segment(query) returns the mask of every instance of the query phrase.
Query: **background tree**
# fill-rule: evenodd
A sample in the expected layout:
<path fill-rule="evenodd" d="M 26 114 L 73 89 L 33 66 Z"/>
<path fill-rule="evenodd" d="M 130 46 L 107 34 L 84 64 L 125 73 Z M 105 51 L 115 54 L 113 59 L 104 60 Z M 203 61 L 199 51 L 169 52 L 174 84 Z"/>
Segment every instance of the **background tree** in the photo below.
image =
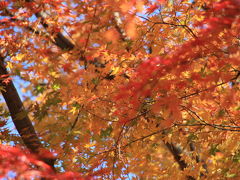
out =
<path fill-rule="evenodd" d="M 1 133 L 2 145 L 13 141 L 15 145 L 25 144 L 31 154 L 9 147 L 13 155 L 28 158 L 25 168 L 19 169 L 10 165 L 10 161 L 0 166 L 8 169 L 0 172 L 5 174 L 11 170 L 18 175 L 53 178 L 63 178 L 67 174 L 59 175 L 55 172 L 73 171 L 79 174 L 70 173 L 68 177 L 76 178 L 98 176 L 105 179 L 134 178 L 168 179 L 175 176 L 181 179 L 197 179 L 202 177 L 210 179 L 239 177 L 239 145 L 238 141 L 239 123 L 239 54 L 240 4 L 238 0 L 213 1 L 154 1 L 142 0 L 120 1 L 105 0 L 67 1 L 30 0 L 22 1 L 9 0 L 0 2 L 0 32 L 1 62 L 0 66 L 1 82 L 1 90 L 7 106 L 2 105 Z M 28 93 L 23 104 L 10 78 L 15 76 L 25 82 L 22 90 Z M 12 134 L 5 125 L 10 115 L 20 136 Z M 9 157 L 3 145 L 1 160 Z M 47 150 L 57 152 L 57 157 L 52 156 Z M 27 172 L 29 166 L 37 171 Z M 41 164 L 41 160 L 50 166 Z"/>

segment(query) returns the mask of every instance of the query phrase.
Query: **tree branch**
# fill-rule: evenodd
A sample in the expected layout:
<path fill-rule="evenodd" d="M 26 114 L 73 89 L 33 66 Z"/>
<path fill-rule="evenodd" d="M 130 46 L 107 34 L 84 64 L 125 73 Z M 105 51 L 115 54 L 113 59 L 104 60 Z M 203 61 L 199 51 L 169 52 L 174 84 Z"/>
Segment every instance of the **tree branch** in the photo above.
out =
<path fill-rule="evenodd" d="M 42 145 L 40 140 L 37 135 L 35 130 L 29 118 L 21 100 L 15 87 L 12 81 L 11 80 L 7 83 L 3 82 L 5 80 L 1 79 L 0 80 L 0 85 L 4 87 L 5 88 L 1 92 L 5 100 L 10 113 L 11 117 L 16 128 L 23 141 L 23 142 L 26 146 L 31 152 L 41 156 L 41 150 L 43 149 L 43 145 Z M 0 76 L 7 75 L 8 75 L 7 69 L 6 68 L 4 64 L 4 57 L 0 55 Z M 42 157 L 39 158 L 54 169 L 54 165 L 55 159 L 51 159 Z"/>
<path fill-rule="evenodd" d="M 63 50 L 71 50 L 75 47 L 73 43 L 60 32 L 58 32 L 55 36 L 53 31 L 51 34 L 54 35 L 55 45 L 56 45 L 62 49 Z M 35 16 L 40 19 L 42 25 L 46 30 L 49 26 L 45 21 L 44 17 L 43 17 L 41 12 L 37 12 L 36 14 L 35 12 Z M 26 0 L 26 2 L 35 2 L 32 0 Z"/>

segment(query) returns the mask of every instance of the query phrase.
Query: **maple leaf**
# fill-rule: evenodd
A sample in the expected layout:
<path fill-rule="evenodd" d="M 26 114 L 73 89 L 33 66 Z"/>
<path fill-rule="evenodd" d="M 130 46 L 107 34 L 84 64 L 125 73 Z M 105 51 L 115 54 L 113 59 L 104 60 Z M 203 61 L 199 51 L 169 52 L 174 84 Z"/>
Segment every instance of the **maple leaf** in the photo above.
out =
<path fill-rule="evenodd" d="M 238 82 L 240 61 L 239 38 L 240 27 L 239 25 L 240 5 L 238 0 L 189 1 L 141 0 L 133 0 L 113 1 L 109 0 L 95 1 L 48 0 L 22 1 L 9 0 L 0 2 L 0 9 L 2 13 L 0 37 L 0 77 L 2 84 L 0 88 L 4 100 L 0 104 L 0 131 L 2 145 L 0 147 L 0 164 L 1 174 L 6 175 L 10 172 L 16 172 L 17 178 L 76 179 L 121 179 L 132 175 L 137 179 L 171 179 L 175 177 L 179 179 L 225 179 L 239 175 L 239 134 L 240 129 L 239 106 L 240 96 Z M 16 88 L 23 89 L 20 94 L 24 98 L 20 98 Z M 16 78 L 13 84 L 8 74 Z M 3 144 L 10 144 L 15 146 L 6 148 Z M 19 142 L 27 147 L 19 148 Z M 5 125 L 6 119 L 11 123 Z M 17 131 L 12 130 L 14 125 Z"/>
<path fill-rule="evenodd" d="M 150 14 L 154 12 L 155 10 L 159 8 L 160 7 L 156 4 L 152 4 L 148 9 L 147 7 L 147 13 Z"/>
<path fill-rule="evenodd" d="M 8 77 L 10 78 L 5 78 L 3 81 L 3 83 L 8 84 L 12 81 L 12 78 Z"/>
<path fill-rule="evenodd" d="M 0 9 L 3 9 L 7 7 L 9 3 L 6 1 L 1 1 L 0 4 Z"/>
<path fill-rule="evenodd" d="M 157 0 L 160 4 L 165 3 L 166 0 Z"/>
<path fill-rule="evenodd" d="M 112 41 L 116 43 L 119 38 L 118 32 L 114 29 L 111 29 L 107 31 L 104 33 L 104 35 L 107 41 Z"/>
<path fill-rule="evenodd" d="M 72 64 L 70 63 L 66 63 L 62 65 L 64 71 L 69 73 L 70 72 L 72 71 Z"/>

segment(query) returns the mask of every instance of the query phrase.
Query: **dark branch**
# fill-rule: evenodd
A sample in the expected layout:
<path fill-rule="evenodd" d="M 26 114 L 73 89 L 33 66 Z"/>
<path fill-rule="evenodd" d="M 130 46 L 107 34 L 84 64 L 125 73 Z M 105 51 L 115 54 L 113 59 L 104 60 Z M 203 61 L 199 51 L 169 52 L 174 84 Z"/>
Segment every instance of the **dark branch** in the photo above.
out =
<path fill-rule="evenodd" d="M 71 50 L 75 47 L 73 43 L 60 32 L 59 32 L 55 35 L 54 35 L 55 33 L 53 32 L 51 33 L 54 37 L 55 42 L 54 43 L 63 50 Z M 35 16 L 40 19 L 42 25 L 46 30 L 49 26 L 46 22 L 41 12 L 37 12 L 36 14 L 35 12 Z M 26 2 L 33 2 L 33 0 L 26 0 Z"/>
<path fill-rule="evenodd" d="M 1 92 L 5 100 L 10 113 L 11 117 L 16 128 L 23 141 L 23 142 L 26 146 L 32 153 L 39 154 L 41 150 L 43 147 L 39 138 L 29 118 L 21 100 L 15 87 L 12 81 L 11 80 L 7 83 L 4 82 L 4 79 L 0 79 L 0 86 L 4 87 L 5 88 Z M 4 64 L 4 59 L 5 58 L 0 55 L 0 74 L 1 76 L 5 75 L 9 75 L 6 68 Z M 43 161 L 49 165 L 54 169 L 54 165 L 55 159 L 42 158 L 40 157 Z"/>

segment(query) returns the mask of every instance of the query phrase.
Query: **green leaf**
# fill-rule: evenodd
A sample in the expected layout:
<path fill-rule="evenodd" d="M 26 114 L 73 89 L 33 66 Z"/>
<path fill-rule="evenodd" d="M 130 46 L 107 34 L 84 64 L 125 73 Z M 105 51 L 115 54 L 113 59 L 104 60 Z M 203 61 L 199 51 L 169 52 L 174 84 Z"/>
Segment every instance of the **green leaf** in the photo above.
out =
<path fill-rule="evenodd" d="M 78 109 L 82 106 L 77 102 L 75 102 L 71 105 L 74 107 Z"/>
<path fill-rule="evenodd" d="M 21 71 L 19 69 L 15 69 L 15 74 L 21 77 Z"/>
<path fill-rule="evenodd" d="M 93 77 L 92 82 L 94 85 L 98 85 L 100 81 L 99 78 L 94 78 Z"/>
<path fill-rule="evenodd" d="M 147 154 L 146 157 L 147 160 L 150 161 L 152 160 L 152 158 L 150 154 Z"/>
<path fill-rule="evenodd" d="M 60 89 L 60 84 L 56 83 L 55 82 L 52 86 L 53 90 L 55 90 L 55 91 Z"/>
<path fill-rule="evenodd" d="M 225 111 L 226 110 L 223 109 L 219 110 L 219 111 L 217 115 L 218 118 L 220 118 L 224 116 L 225 115 Z"/>
<path fill-rule="evenodd" d="M 186 124 L 188 125 L 195 124 L 197 122 L 195 118 L 190 118 L 192 119 L 188 120 Z"/>
<path fill-rule="evenodd" d="M 155 149 L 160 145 L 158 143 L 154 143 L 150 146 Z"/>
<path fill-rule="evenodd" d="M 226 176 L 228 178 L 233 178 L 237 176 L 236 174 L 232 173 L 227 173 Z"/>
<path fill-rule="evenodd" d="M 61 99 L 56 97 L 53 98 L 49 99 L 48 99 L 46 103 L 47 106 L 54 105 L 56 105 L 61 102 Z"/>
<path fill-rule="evenodd" d="M 240 151 L 238 151 L 233 155 L 232 160 L 234 162 L 240 162 Z"/>
<path fill-rule="evenodd" d="M 110 136 L 113 129 L 112 126 L 110 126 L 104 130 L 101 130 L 100 136 L 101 138 L 105 138 Z"/>
<path fill-rule="evenodd" d="M 188 137 L 188 141 L 191 141 L 189 142 L 196 140 L 197 138 L 197 136 L 195 134 L 191 133 Z"/>
<path fill-rule="evenodd" d="M 45 84 L 39 84 L 35 87 L 34 92 L 36 95 L 43 93 L 45 89 Z"/>
<path fill-rule="evenodd" d="M 209 151 L 210 156 L 211 155 L 215 155 L 217 153 L 215 152 L 220 152 L 220 151 L 217 147 L 218 145 L 217 144 L 213 144 L 212 146 L 211 144 L 211 147 Z"/>

